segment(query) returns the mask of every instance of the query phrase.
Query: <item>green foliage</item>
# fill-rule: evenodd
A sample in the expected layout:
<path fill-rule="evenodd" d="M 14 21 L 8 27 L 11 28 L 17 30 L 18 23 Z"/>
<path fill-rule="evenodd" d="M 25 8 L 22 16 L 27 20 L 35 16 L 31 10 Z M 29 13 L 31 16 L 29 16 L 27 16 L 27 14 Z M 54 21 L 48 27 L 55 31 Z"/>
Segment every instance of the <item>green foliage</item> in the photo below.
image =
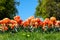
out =
<path fill-rule="evenodd" d="M 35 16 L 38 17 L 38 16 L 42 16 L 44 18 L 48 17 L 49 18 L 53 16 L 57 18 L 59 21 L 60 19 L 60 0 L 38 0 L 41 2 L 39 2 L 37 7 L 36 8 Z"/>
<path fill-rule="evenodd" d="M 16 0 L 0 0 L 0 19 L 2 19 L 6 17 L 11 19 L 12 18 L 17 14 L 17 9 L 16 8 L 17 2 L 14 1 Z"/>
<path fill-rule="evenodd" d="M 44 33 L 32 32 L 28 32 L 20 31 L 22 32 L 14 33 L 7 33 L 1 34 L 0 32 L 0 39 L 3 40 L 60 40 L 60 33 L 50 33 L 48 34 Z M 30 35 L 28 38 L 27 35 Z M 23 36 L 23 34 L 24 34 L 24 35 Z"/>

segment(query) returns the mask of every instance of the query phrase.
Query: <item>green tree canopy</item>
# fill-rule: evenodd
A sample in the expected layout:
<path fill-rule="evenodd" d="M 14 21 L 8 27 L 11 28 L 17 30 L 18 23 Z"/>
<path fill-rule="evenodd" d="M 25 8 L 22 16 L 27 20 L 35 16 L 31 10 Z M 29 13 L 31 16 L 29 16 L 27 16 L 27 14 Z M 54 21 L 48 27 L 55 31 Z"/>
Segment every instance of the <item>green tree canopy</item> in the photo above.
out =
<path fill-rule="evenodd" d="M 0 19 L 2 19 L 6 17 L 11 19 L 12 18 L 17 14 L 16 4 L 19 3 L 14 1 L 16 0 L 0 0 Z"/>
<path fill-rule="evenodd" d="M 38 6 L 36 8 L 35 16 L 38 17 L 42 16 L 44 18 L 48 17 L 49 18 L 53 16 L 57 18 L 59 21 L 60 19 L 60 0 L 38 0 Z"/>

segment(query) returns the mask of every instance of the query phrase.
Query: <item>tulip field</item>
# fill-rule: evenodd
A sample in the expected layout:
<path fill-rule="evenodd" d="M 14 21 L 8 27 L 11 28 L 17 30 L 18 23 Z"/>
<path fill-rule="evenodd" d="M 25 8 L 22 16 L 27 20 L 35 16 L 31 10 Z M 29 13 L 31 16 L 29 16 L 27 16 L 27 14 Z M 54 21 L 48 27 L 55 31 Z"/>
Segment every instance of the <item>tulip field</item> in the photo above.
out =
<path fill-rule="evenodd" d="M 57 20 L 55 17 L 45 18 L 43 22 L 40 18 L 36 18 L 33 16 L 30 17 L 25 20 L 22 20 L 20 16 L 15 16 L 13 19 L 5 18 L 1 20 L 0 21 L 0 39 L 3 40 L 60 40 L 60 20 Z"/>

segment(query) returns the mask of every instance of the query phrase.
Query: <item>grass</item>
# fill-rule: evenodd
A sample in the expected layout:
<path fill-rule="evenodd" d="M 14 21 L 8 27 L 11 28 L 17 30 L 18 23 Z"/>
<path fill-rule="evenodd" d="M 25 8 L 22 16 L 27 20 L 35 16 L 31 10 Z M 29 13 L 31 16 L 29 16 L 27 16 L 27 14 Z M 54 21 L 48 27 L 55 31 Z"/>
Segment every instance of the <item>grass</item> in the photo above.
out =
<path fill-rule="evenodd" d="M 54 33 L 47 33 L 49 34 L 45 33 L 35 32 L 28 32 L 20 31 L 22 32 L 12 33 L 0 33 L 0 40 L 60 40 L 60 32 Z"/>

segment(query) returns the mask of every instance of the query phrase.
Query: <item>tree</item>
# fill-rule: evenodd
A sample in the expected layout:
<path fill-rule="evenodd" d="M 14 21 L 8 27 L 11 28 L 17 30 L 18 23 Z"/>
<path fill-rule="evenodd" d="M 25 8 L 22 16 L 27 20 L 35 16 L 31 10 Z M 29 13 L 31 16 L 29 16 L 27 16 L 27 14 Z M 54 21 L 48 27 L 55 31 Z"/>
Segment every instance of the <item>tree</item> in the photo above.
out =
<path fill-rule="evenodd" d="M 15 0 L 0 0 L 0 20 L 6 17 L 12 19 L 17 13 L 17 11 L 16 6 L 18 2 L 15 2 Z"/>
<path fill-rule="evenodd" d="M 44 18 L 48 17 L 49 18 L 53 16 L 57 18 L 59 21 L 60 19 L 60 0 L 38 0 L 41 2 L 39 2 L 37 7 L 36 8 L 35 16 L 38 17 L 42 16 Z"/>

